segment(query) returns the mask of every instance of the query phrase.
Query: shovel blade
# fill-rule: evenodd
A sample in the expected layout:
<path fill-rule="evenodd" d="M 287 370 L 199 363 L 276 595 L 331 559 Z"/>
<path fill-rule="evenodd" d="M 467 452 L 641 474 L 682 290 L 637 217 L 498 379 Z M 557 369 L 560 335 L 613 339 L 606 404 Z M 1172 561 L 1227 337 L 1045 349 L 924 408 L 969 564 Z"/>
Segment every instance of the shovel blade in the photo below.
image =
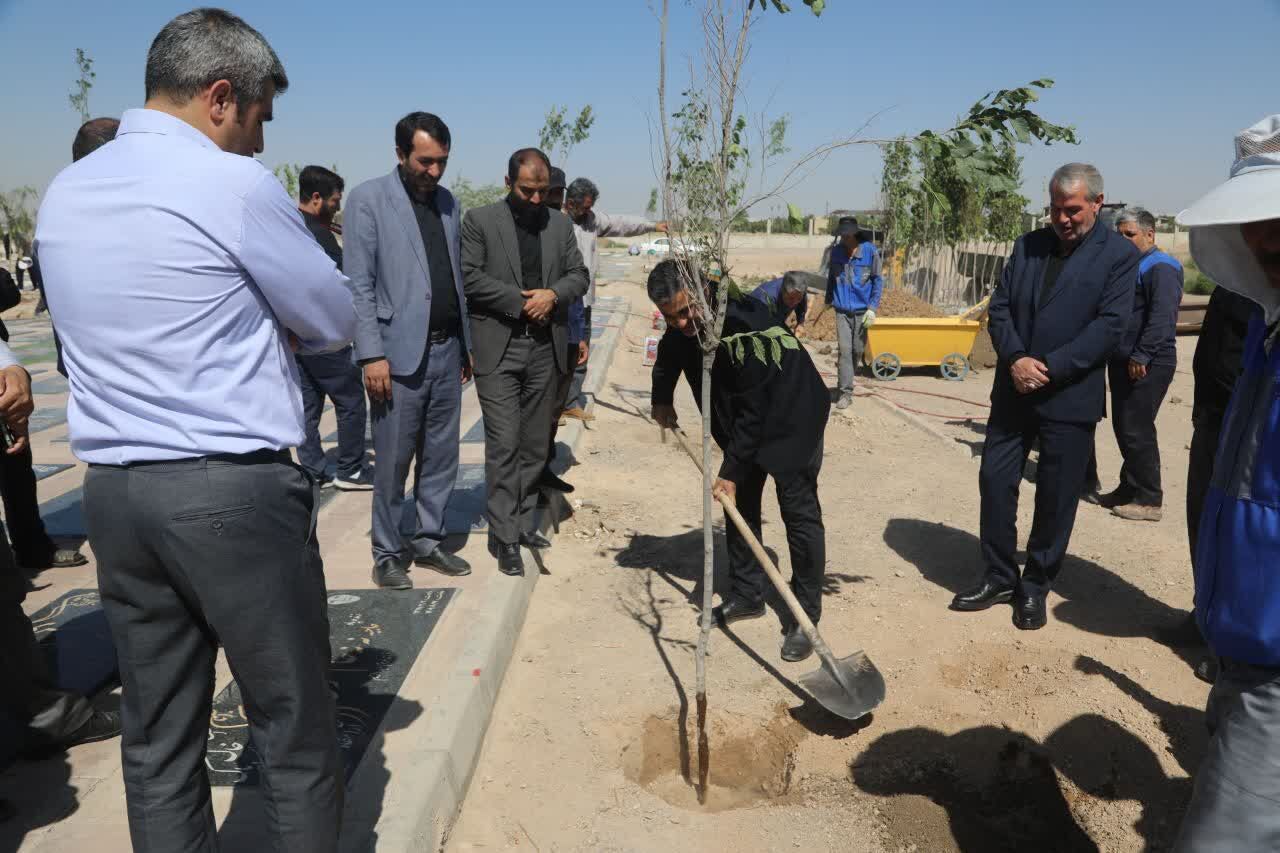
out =
<path fill-rule="evenodd" d="M 834 670 L 834 674 L 825 666 L 800 678 L 800 684 L 816 701 L 833 714 L 849 720 L 856 720 L 871 712 L 884 700 L 886 690 L 883 676 L 864 652 L 858 651 L 844 658 L 831 660 Z"/>

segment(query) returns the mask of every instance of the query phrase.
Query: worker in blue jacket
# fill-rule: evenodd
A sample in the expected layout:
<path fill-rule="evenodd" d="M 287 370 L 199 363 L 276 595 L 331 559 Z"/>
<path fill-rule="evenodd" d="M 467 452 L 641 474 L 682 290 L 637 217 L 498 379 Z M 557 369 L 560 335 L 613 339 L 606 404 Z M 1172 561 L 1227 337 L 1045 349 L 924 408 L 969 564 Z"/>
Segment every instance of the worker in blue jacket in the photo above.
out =
<path fill-rule="evenodd" d="M 861 361 L 866 344 L 867 330 L 875 321 L 883 290 L 882 265 L 881 257 L 868 232 L 859 229 L 856 218 L 849 217 L 840 219 L 837 230 L 837 242 L 831 248 L 827 270 L 828 281 L 825 303 L 836 311 L 836 326 L 839 349 L 837 384 L 838 388 L 837 409 L 846 409 L 851 403 L 857 363 Z"/>
<path fill-rule="evenodd" d="M 1163 494 L 1156 417 L 1172 381 L 1177 363 L 1176 326 L 1183 285 L 1183 268 L 1177 260 L 1156 246 L 1154 216 L 1142 207 L 1123 209 L 1115 218 L 1115 229 L 1141 251 L 1133 312 L 1123 342 L 1107 365 L 1112 404 L 1112 426 L 1123 460 L 1119 486 L 1109 494 L 1098 496 L 1094 501 L 1122 519 L 1141 521 L 1159 521 L 1162 516 Z"/>
<path fill-rule="evenodd" d="M 763 283 L 752 291 L 751 296 L 769 307 L 775 324 L 787 328 L 790 320 L 794 317 L 794 333 L 797 338 L 804 337 L 808 306 L 807 286 L 805 282 L 805 274 L 797 271 L 791 271 L 782 276 Z"/>
<path fill-rule="evenodd" d="M 1210 486 L 1202 512 L 1194 566 L 1196 622 L 1221 665 L 1206 707 L 1210 739 L 1176 845 L 1177 853 L 1224 851 L 1247 853 L 1280 850 L 1280 574 L 1280 348 L 1275 345 L 1280 329 L 1280 115 L 1274 115 L 1238 134 L 1232 176 L 1178 216 L 1190 229 L 1191 253 L 1202 271 L 1214 281 L 1257 302 L 1262 310 L 1252 318 L 1243 353 L 1243 371 L 1236 382 L 1222 430 Z"/>

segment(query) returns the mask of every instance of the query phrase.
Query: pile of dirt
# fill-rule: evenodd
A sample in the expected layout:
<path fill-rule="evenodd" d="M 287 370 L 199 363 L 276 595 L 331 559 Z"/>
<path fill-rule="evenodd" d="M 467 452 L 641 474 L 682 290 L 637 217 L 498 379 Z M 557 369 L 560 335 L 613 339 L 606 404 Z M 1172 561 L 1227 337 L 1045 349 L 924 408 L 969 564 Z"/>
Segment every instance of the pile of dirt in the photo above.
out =
<path fill-rule="evenodd" d="M 990 369 L 996 366 L 998 358 L 993 346 L 987 325 L 984 323 L 975 341 L 970 357 L 970 366 L 978 369 Z"/>
<path fill-rule="evenodd" d="M 946 316 L 943 312 L 927 302 L 899 289 L 890 289 L 883 292 L 880 308 L 877 313 L 878 317 L 911 318 L 919 317 L 934 318 Z M 817 311 L 806 325 L 808 337 L 815 340 L 836 342 L 837 338 L 835 326 L 835 313 L 811 295 L 811 306 L 815 300 L 820 305 Z"/>

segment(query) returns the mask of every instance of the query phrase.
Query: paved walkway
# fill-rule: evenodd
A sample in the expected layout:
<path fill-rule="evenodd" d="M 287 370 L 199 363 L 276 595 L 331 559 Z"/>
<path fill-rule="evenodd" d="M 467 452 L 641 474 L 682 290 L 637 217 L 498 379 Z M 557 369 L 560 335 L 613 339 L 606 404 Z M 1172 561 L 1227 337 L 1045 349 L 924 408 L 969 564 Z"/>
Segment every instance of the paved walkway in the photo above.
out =
<path fill-rule="evenodd" d="M 318 529 L 329 592 L 334 681 L 339 693 L 339 738 L 347 763 L 348 783 L 343 850 L 434 850 L 454 819 L 466 790 L 505 670 L 539 573 L 533 570 L 522 580 L 500 575 L 484 546 L 483 429 L 473 385 L 464 391 L 459 475 L 446 519 L 455 544 L 476 569 L 470 577 L 452 580 L 418 568 L 411 571 L 416 590 L 402 595 L 374 589 L 370 578 L 370 494 L 323 490 Z M 87 745 L 47 761 L 12 763 L 0 773 L 0 800 L 8 801 L 18 814 L 0 825 L 0 851 L 70 851 L 84 845 L 102 853 L 129 850 L 118 742 Z M 32 373 L 37 410 L 30 424 L 43 516 L 52 536 L 71 545 L 85 542 L 81 489 L 85 467 L 71 455 L 66 433 L 66 381 L 55 372 L 51 330 L 47 320 L 10 321 L 11 345 Z M 41 573 L 25 605 L 50 648 L 61 682 L 82 689 L 109 687 L 113 657 L 99 606 L 91 544 L 84 544 L 89 566 Z M 266 850 L 255 760 L 233 678 L 220 658 L 208 761 L 223 844 L 227 849 Z M 601 297 L 593 314 L 593 350 L 585 390 L 591 396 L 603 383 L 617 340 L 625 299 Z M 572 420 L 560 432 L 559 468 L 568 467 L 583 426 Z M 332 456 L 337 436 L 333 412 L 326 410 L 321 430 Z M 555 549 L 536 559 L 543 572 L 554 571 Z M 118 695 L 107 693 L 97 700 L 101 707 L 118 706 Z M 0 764 L 6 752 L 0 725 Z M 562 499 L 552 511 L 568 511 Z"/>

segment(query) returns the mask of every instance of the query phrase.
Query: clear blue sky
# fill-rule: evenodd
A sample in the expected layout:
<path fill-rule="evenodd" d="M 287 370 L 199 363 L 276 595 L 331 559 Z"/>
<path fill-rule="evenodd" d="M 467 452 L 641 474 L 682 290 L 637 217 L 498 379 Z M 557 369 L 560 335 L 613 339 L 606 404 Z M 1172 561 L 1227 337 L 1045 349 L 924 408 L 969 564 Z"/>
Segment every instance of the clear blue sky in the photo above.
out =
<path fill-rule="evenodd" d="M 946 126 L 982 93 L 1048 76 L 1058 84 L 1040 103 L 1045 118 L 1078 126 L 1083 145 L 1027 150 L 1024 194 L 1040 204 L 1047 175 L 1062 161 L 1093 161 L 1105 174 L 1109 198 L 1175 213 L 1227 173 L 1233 132 L 1280 108 L 1274 47 L 1280 32 L 1280 1 L 1238 0 L 1228 6 L 1189 0 L 1162 3 L 1085 0 L 1063 5 L 1010 0 L 885 3 L 832 0 L 819 20 L 795 0 L 796 11 L 784 17 L 769 13 L 756 31 L 748 78 L 748 110 L 791 115 L 790 145 L 795 153 L 852 130 L 881 109 L 889 109 L 869 132 L 879 137 Z M 656 23 L 643 0 L 383 0 L 236 2 L 226 4 L 265 34 L 286 64 L 292 87 L 277 102 L 262 161 L 337 163 L 350 186 L 390 169 L 394 162 L 392 131 L 396 119 L 413 108 L 438 112 L 450 125 L 455 140 L 448 177 L 499 181 L 509 151 L 534 142 L 548 106 L 593 104 L 599 117 L 590 140 L 573 152 L 567 171 L 594 178 L 602 190 L 601 210 L 639 212 L 654 184 L 648 126 L 656 102 Z M 93 115 L 115 115 L 142 102 L 145 53 L 158 28 L 190 5 L 172 0 L 0 0 L 0 190 L 29 183 L 41 190 L 66 162 L 78 118 L 66 100 L 75 76 L 74 49 L 83 46 L 96 61 L 97 80 L 90 97 Z M 875 148 L 838 153 L 786 199 L 809 211 L 873 205 L 881 162 Z M 686 60 L 700 38 L 700 25 L 684 2 L 674 0 L 672 58 L 675 92 L 686 79 Z"/>

